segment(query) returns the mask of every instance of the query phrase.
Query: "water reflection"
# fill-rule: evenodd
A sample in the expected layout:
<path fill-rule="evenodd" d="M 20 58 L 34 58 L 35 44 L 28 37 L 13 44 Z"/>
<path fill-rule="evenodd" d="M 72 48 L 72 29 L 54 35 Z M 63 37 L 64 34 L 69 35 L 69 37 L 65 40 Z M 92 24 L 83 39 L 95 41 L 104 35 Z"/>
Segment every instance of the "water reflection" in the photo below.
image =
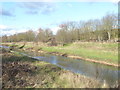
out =
<path fill-rule="evenodd" d="M 118 82 L 118 72 L 120 73 L 120 71 L 117 70 L 119 69 L 114 67 L 98 64 L 89 62 L 83 60 L 73 59 L 65 57 L 59 56 L 46 55 L 42 55 L 38 53 L 27 53 L 30 55 L 39 60 L 45 61 L 56 65 L 64 69 L 66 69 L 76 73 L 84 74 L 83 75 L 91 77 L 101 81 L 102 83 L 105 80 L 110 86 L 114 85 L 116 82 L 117 80 Z"/>
<path fill-rule="evenodd" d="M 1 46 L 0 44 L 0 48 L 5 48 L 9 49 L 9 47 L 5 46 Z"/>

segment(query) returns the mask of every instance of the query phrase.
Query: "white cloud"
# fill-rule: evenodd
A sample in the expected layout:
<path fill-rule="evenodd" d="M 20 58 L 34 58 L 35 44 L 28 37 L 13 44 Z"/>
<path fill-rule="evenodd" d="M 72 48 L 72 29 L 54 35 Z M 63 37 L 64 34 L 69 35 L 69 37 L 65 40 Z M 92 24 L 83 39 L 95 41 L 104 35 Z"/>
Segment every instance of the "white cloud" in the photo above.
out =
<path fill-rule="evenodd" d="M 39 14 L 40 13 L 45 14 L 49 14 L 55 11 L 56 11 L 55 4 L 47 2 L 22 2 L 17 5 L 21 8 L 25 8 L 25 10 L 26 8 L 25 13 L 30 14 Z"/>
<path fill-rule="evenodd" d="M 117 3 L 120 1 L 118 0 L 110 0 L 110 2 Z"/>
<path fill-rule="evenodd" d="M 16 33 L 16 31 L 14 30 L 6 31 L 2 30 L 1 33 L 1 35 L 12 35 Z"/>
<path fill-rule="evenodd" d="M 5 25 L 0 25 L 0 29 L 6 29 L 8 27 Z"/>
<path fill-rule="evenodd" d="M 57 32 L 60 28 L 61 27 L 54 27 L 50 29 L 53 31 L 53 34 L 56 34 Z"/>
<path fill-rule="evenodd" d="M 12 35 L 18 33 L 25 32 L 29 29 L 16 29 L 16 28 L 4 25 L 0 25 L 0 36 L 5 35 Z"/>
<path fill-rule="evenodd" d="M 11 29 L 13 30 L 6 31 L 2 30 L 0 35 L 2 36 L 3 35 L 9 35 L 7 36 L 19 33 L 26 32 L 28 30 L 24 29 L 20 29 L 16 30 L 17 29 Z"/>

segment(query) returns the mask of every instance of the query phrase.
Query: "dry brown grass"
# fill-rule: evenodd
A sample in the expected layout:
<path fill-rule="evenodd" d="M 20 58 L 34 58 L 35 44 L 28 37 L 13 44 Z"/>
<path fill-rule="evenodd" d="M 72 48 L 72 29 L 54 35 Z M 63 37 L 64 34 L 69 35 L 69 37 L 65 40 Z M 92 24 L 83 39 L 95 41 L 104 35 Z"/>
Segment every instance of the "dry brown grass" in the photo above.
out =
<path fill-rule="evenodd" d="M 73 73 L 69 71 L 63 71 L 60 75 L 59 77 L 60 81 L 65 83 L 64 87 L 67 88 L 99 88 L 101 86 L 99 82 L 93 79 L 91 79 L 82 75 Z"/>
<path fill-rule="evenodd" d="M 36 61 L 26 57 L 21 57 L 21 56 L 10 53 L 3 53 L 3 77 L 3 87 L 10 88 L 88 88 L 92 87 L 93 88 L 98 87 L 101 85 L 96 80 L 88 78 L 84 76 L 73 73 L 69 71 L 64 70 L 54 65 L 44 62 L 40 61 Z"/>

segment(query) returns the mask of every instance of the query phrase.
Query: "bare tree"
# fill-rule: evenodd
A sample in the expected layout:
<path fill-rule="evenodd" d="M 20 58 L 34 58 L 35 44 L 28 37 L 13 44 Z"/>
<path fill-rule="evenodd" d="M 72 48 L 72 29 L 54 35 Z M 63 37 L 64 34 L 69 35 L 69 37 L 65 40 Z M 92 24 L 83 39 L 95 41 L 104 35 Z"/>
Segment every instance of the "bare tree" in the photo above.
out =
<path fill-rule="evenodd" d="M 111 32 L 113 28 L 116 23 L 117 19 L 116 21 L 116 15 L 111 13 L 109 14 L 108 14 L 102 18 L 102 26 L 103 30 L 106 30 L 108 38 L 108 40 L 111 40 Z"/>

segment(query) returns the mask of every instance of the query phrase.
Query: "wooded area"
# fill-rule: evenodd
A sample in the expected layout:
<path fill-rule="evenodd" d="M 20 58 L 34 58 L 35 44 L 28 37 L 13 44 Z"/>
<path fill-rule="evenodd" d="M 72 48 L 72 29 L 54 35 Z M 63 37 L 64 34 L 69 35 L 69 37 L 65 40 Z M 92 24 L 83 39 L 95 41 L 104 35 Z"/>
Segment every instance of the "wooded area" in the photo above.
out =
<path fill-rule="evenodd" d="M 39 41 L 43 42 L 47 42 L 51 40 L 53 44 L 54 43 L 55 45 L 55 42 L 60 43 L 69 43 L 77 41 L 97 41 L 95 42 L 104 41 L 109 41 L 114 42 L 118 41 L 118 37 L 120 34 L 119 32 L 118 34 L 118 17 L 117 15 L 113 13 L 110 13 L 106 15 L 102 18 L 100 19 L 91 20 L 93 19 L 86 21 L 74 21 L 64 22 L 59 25 L 60 29 L 57 32 L 55 36 L 52 31 L 49 28 L 45 29 L 39 28 L 37 34 L 35 31 L 31 30 L 28 31 L 23 33 L 20 33 L 8 36 L 5 35 L 0 38 L 2 38 L 2 42 L 13 42 L 26 41 L 30 42 L 32 41 L 39 42 Z"/>

